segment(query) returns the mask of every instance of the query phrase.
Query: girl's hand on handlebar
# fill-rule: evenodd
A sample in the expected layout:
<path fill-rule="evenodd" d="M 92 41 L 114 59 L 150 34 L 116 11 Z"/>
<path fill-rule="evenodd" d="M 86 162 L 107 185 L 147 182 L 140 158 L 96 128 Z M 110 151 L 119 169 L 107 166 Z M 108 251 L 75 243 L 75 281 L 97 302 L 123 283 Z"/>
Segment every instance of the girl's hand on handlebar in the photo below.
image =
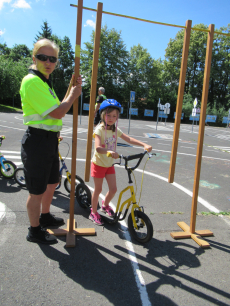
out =
<path fill-rule="evenodd" d="M 146 152 L 151 152 L 152 150 L 152 146 L 151 146 L 147 144 L 144 145 L 144 150 L 148 151 Z"/>
<path fill-rule="evenodd" d="M 107 156 L 110 157 L 111 157 L 115 159 L 119 158 L 119 154 L 117 152 L 111 151 L 107 151 Z"/>

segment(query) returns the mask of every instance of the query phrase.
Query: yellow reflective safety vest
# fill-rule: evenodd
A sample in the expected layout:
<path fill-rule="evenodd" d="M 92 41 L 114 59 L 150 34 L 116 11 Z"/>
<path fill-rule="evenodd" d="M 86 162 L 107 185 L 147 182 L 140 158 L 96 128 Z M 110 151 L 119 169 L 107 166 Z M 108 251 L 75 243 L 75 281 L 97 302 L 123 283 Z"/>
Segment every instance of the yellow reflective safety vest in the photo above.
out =
<path fill-rule="evenodd" d="M 21 85 L 20 91 L 21 99 L 23 114 L 23 121 L 24 125 L 49 131 L 59 132 L 62 128 L 62 120 L 51 117 L 48 114 L 60 106 L 60 102 L 55 92 L 52 87 L 50 82 L 40 72 L 36 70 L 30 69 L 28 75 L 23 78 Z"/>

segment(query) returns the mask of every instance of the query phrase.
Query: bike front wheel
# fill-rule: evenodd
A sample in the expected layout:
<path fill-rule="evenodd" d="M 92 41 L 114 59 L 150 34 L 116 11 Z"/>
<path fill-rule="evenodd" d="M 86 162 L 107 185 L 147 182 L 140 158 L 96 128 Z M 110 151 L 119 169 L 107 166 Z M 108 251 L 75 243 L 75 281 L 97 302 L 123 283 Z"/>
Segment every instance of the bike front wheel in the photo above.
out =
<path fill-rule="evenodd" d="M 25 178 L 24 168 L 20 167 L 16 169 L 14 174 L 14 178 L 17 183 L 22 187 L 26 187 Z"/>
<path fill-rule="evenodd" d="M 79 205 L 83 208 L 91 209 L 91 193 L 88 187 L 83 183 L 77 185 L 75 195 L 76 193 L 76 198 Z"/>
<path fill-rule="evenodd" d="M 71 191 L 71 175 L 69 176 L 70 182 L 69 182 L 67 177 L 64 181 L 64 186 L 66 190 L 66 191 L 70 193 Z M 75 175 L 75 188 L 76 190 L 76 186 L 79 184 L 84 184 L 84 181 L 77 175 Z"/>
<path fill-rule="evenodd" d="M 135 218 L 138 228 L 139 229 L 134 228 L 131 212 L 128 218 L 128 227 L 130 231 L 131 236 L 136 240 L 141 243 L 146 243 L 151 240 L 151 239 L 153 235 L 153 227 L 151 221 L 147 215 L 141 211 L 137 210 L 134 211 Z"/>
<path fill-rule="evenodd" d="M 1 168 L 0 170 L 2 175 L 6 178 L 12 178 L 14 177 L 15 169 L 17 168 L 15 164 L 13 162 L 6 160 L 4 160 L 3 162 L 5 169 L 4 171 L 4 169 L 2 165 L 1 164 Z"/>

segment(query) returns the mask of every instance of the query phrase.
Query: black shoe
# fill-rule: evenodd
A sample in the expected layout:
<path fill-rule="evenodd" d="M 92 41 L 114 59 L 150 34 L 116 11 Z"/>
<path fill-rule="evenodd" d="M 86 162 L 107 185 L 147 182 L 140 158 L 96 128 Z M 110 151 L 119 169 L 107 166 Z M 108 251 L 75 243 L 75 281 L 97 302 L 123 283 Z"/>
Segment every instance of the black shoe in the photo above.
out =
<path fill-rule="evenodd" d="M 52 235 L 48 233 L 45 229 L 41 228 L 39 230 L 35 231 L 31 230 L 31 227 L 28 228 L 29 231 L 27 236 L 26 237 L 27 241 L 40 243 L 47 244 L 54 244 L 58 242 L 56 238 Z"/>
<path fill-rule="evenodd" d="M 64 219 L 56 217 L 53 215 L 49 213 L 46 214 L 41 214 L 40 218 L 39 219 L 40 224 L 42 227 L 55 226 L 61 226 L 65 224 Z M 45 218 L 44 216 L 45 215 Z"/>

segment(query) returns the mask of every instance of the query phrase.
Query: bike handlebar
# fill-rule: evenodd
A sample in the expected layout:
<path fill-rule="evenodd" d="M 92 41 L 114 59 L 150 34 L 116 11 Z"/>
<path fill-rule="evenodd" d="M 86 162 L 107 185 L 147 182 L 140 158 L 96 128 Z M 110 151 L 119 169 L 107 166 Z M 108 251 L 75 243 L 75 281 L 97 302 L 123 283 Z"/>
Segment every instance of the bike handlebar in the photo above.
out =
<path fill-rule="evenodd" d="M 145 154 L 146 154 L 147 152 L 149 156 L 150 159 L 153 155 L 157 155 L 154 153 L 148 153 L 149 152 L 146 150 L 142 153 L 136 154 L 127 156 L 119 155 L 120 161 L 120 163 L 114 163 L 117 164 L 121 165 L 121 159 L 124 159 L 125 161 L 125 169 L 127 170 L 129 169 L 133 171 L 134 170 L 138 167 Z M 133 160 L 135 159 L 139 159 L 136 165 L 130 168 L 130 166 L 128 169 L 128 161 Z M 112 154 L 109 152 L 107 152 L 107 156 L 110 157 L 112 157 Z"/>

